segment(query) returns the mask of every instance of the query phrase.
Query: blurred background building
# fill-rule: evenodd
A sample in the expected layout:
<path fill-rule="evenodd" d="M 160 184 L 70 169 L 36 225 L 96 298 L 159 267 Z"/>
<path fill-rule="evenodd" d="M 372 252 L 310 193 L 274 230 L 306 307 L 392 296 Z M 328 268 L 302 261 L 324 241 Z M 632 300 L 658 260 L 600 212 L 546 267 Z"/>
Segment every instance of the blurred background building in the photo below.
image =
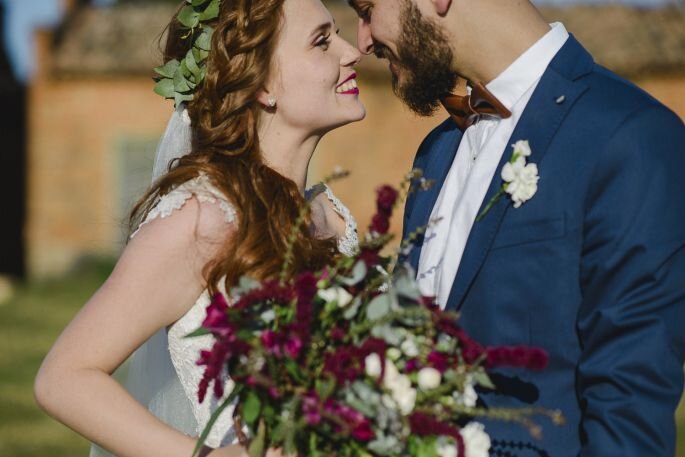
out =
<path fill-rule="evenodd" d="M 11 71 L 7 57 L 0 51 L 0 93 L 3 103 L 1 128 L 3 145 L 1 190 L 5 200 L 0 227 L 0 274 L 41 277 L 64 273 L 86 255 L 116 255 L 126 237 L 126 213 L 149 182 L 156 143 L 168 120 L 173 105 L 152 93 L 151 68 L 160 63 L 159 37 L 174 11 L 174 1 L 95 2 L 73 0 L 61 2 L 51 26 L 35 30 L 35 52 L 28 69 Z M 685 9 L 682 2 L 667 2 L 657 7 L 634 6 L 627 3 L 591 4 L 548 0 L 543 12 L 550 21 L 560 20 L 593 54 L 597 61 L 638 84 L 685 118 Z M 369 56 L 358 66 L 361 94 L 369 115 L 364 121 L 333 132 L 322 141 L 311 167 L 311 182 L 323 176 L 339 165 L 353 172 L 352 177 L 333 185 L 339 197 L 348 204 L 363 226 L 373 210 L 373 190 L 380 182 L 397 183 L 410 167 L 416 149 L 429 130 L 445 118 L 442 112 L 432 118 L 419 118 L 409 113 L 391 93 L 389 75 L 385 64 Z M 355 43 L 356 18 L 352 10 L 342 2 L 328 2 L 345 38 Z M 27 0 L 0 0 L 11 7 Z M 396 230 L 401 229 L 399 216 L 395 221 Z"/>

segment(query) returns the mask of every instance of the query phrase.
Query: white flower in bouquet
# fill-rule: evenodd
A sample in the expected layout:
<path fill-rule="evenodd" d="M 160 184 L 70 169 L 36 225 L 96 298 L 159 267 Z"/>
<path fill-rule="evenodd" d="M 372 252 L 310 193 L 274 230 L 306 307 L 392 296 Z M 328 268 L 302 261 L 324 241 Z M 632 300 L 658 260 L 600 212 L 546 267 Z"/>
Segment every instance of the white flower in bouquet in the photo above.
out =
<path fill-rule="evenodd" d="M 370 377 L 374 378 L 378 378 L 381 374 L 382 369 L 380 356 L 376 352 L 368 355 L 365 359 L 365 373 Z"/>
<path fill-rule="evenodd" d="M 318 291 L 318 296 L 327 302 L 336 302 L 339 307 L 346 307 L 353 299 L 352 295 L 347 292 L 344 288 L 340 287 L 334 287 Z"/>
<path fill-rule="evenodd" d="M 489 457 L 489 451 L 491 444 L 490 437 L 485 433 L 483 424 L 475 422 L 471 422 L 461 429 L 460 432 L 464 440 L 465 454 L 468 457 Z"/>
<path fill-rule="evenodd" d="M 478 395 L 474 387 L 473 380 L 473 376 L 467 376 L 464 386 L 464 392 L 454 392 L 453 396 L 457 403 L 463 405 L 467 407 L 475 407 L 478 399 Z"/>
<path fill-rule="evenodd" d="M 539 180 L 537 165 L 532 163 L 527 165 L 524 156 L 519 156 L 513 163 L 509 162 L 503 167 L 501 175 L 502 179 L 507 183 L 506 191 L 511 197 L 514 204 L 514 208 L 518 208 L 525 202 L 531 199 L 537 191 L 537 184 Z"/>
<path fill-rule="evenodd" d="M 415 340 L 411 338 L 407 338 L 401 343 L 400 348 L 405 355 L 411 358 L 419 356 L 419 350 Z"/>
<path fill-rule="evenodd" d="M 423 367 L 418 373 L 418 384 L 421 389 L 425 391 L 434 389 L 440 386 L 442 378 L 441 373 L 437 369 L 430 367 Z"/>
<path fill-rule="evenodd" d="M 396 361 L 400 359 L 402 355 L 402 352 L 398 349 L 394 347 L 390 347 L 386 352 L 386 357 L 390 359 L 391 360 Z"/>
<path fill-rule="evenodd" d="M 444 436 L 439 436 L 436 442 L 436 450 L 437 454 L 441 457 L 458 457 L 458 450 L 456 445 L 452 439 Z"/>
<path fill-rule="evenodd" d="M 411 384 L 411 380 L 405 375 L 400 374 L 395 365 L 390 360 L 386 359 L 383 383 L 384 387 L 390 390 L 392 398 L 397 405 L 402 415 L 409 415 L 413 410 L 415 405 L 417 393 Z"/>

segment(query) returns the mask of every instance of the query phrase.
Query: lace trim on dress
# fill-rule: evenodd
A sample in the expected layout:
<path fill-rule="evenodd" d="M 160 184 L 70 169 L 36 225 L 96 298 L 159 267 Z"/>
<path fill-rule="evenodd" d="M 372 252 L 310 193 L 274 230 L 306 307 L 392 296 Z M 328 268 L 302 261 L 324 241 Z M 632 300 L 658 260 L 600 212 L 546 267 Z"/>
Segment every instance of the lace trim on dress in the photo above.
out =
<path fill-rule="evenodd" d="M 155 219 L 168 217 L 176 210 L 180 210 L 191 197 L 195 196 L 202 203 L 207 203 L 218 204 L 225 214 L 225 219 L 226 223 L 233 223 L 236 219 L 236 213 L 231 204 L 227 201 L 225 196 L 213 186 L 208 176 L 201 175 L 183 183 L 168 193 L 160 197 L 157 202 L 147 215 L 145 219 L 131 235 L 130 240 L 140 231 L 143 226 Z"/>
<path fill-rule="evenodd" d="M 324 185 L 324 193 L 332 204 L 335 210 L 343 219 L 346 227 L 344 235 L 338 239 L 338 248 L 341 254 L 349 256 L 355 255 L 359 248 L 358 229 L 356 220 L 347 207 L 335 196 L 330 188 L 326 185 Z"/>

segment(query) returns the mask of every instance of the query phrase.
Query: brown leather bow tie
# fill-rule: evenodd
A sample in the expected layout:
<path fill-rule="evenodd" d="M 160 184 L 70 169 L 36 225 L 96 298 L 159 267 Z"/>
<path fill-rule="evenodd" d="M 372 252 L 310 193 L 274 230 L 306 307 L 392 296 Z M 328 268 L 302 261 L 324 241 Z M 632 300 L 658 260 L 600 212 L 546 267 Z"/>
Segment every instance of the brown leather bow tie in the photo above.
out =
<path fill-rule="evenodd" d="M 507 118 L 511 116 L 511 112 L 481 83 L 470 83 L 471 89 L 471 94 L 464 96 L 449 94 L 443 97 L 441 101 L 443 105 L 457 125 L 463 131 L 478 121 L 479 117 L 484 114 L 498 116 L 502 118 Z"/>

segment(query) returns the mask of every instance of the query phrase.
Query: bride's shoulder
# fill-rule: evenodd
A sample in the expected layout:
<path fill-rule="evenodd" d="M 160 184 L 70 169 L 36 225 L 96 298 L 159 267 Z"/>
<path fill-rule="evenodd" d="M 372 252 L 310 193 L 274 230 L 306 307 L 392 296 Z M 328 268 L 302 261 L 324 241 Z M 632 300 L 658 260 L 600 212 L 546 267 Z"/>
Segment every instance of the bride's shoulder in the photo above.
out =
<path fill-rule="evenodd" d="M 135 231 L 131 234 L 130 239 L 134 238 L 141 230 L 153 222 L 169 218 L 179 213 L 174 219 L 181 219 L 185 217 L 195 218 L 197 229 L 201 232 L 225 231 L 226 224 L 232 224 L 236 219 L 236 211 L 222 192 L 214 186 L 208 176 L 202 174 L 180 184 L 167 193 L 159 197 Z"/>

